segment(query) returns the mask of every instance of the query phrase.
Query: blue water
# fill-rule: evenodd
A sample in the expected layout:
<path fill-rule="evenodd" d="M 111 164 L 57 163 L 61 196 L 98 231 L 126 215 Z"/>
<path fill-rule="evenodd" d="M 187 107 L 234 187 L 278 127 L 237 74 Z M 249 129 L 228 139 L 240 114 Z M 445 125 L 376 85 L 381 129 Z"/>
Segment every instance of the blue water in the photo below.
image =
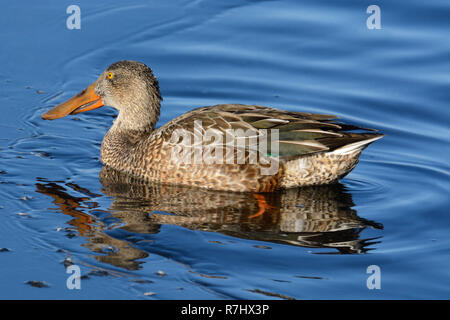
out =
<path fill-rule="evenodd" d="M 72 1 L 3 3 L 0 18 L 0 250 L 0 286 L 0 298 L 61 299 L 235 299 L 411 299 L 450 298 L 449 134 L 450 68 L 450 4 L 445 0 L 380 2 L 364 1 L 173 1 L 123 2 L 109 1 L 76 1 L 81 9 L 81 30 L 66 29 L 66 9 Z M 357 168 L 335 187 L 293 191 L 274 195 L 270 200 L 274 208 L 264 217 L 248 218 L 255 210 L 255 199 L 249 196 L 207 194 L 175 188 L 168 190 L 101 180 L 100 143 L 116 113 L 108 107 L 51 122 L 41 120 L 41 114 L 86 87 L 110 64 L 121 59 L 139 60 L 151 66 L 159 80 L 164 101 L 158 126 L 196 107 L 221 103 L 259 104 L 290 110 L 334 114 L 346 121 L 378 129 L 387 135 L 366 149 Z M 82 269 L 81 290 L 70 290 L 66 287 L 68 259 Z M 368 30 L 366 8 L 373 3 L 381 7 L 381 30 Z M 368 290 L 366 269 L 373 264 L 381 269 L 381 289 Z M 43 281 L 48 287 L 40 288 L 29 285 L 28 281 Z"/>

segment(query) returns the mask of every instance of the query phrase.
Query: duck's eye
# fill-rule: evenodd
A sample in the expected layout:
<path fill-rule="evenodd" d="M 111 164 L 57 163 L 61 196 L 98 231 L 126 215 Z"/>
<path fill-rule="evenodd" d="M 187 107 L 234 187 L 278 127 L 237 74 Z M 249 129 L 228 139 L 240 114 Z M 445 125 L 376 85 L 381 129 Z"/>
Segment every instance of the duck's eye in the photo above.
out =
<path fill-rule="evenodd" d="M 114 76 L 112 72 L 109 72 L 107 76 L 109 79 L 112 79 Z"/>

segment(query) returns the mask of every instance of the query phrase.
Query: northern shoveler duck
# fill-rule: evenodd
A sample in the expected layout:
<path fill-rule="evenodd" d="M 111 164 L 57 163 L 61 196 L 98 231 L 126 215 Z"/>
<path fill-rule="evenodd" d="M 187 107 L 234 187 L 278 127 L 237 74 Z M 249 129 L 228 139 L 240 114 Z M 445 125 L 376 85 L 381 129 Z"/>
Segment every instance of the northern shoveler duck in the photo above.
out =
<path fill-rule="evenodd" d="M 188 185 L 211 189 L 244 192 L 270 192 L 275 190 L 299 186 L 329 184 L 337 181 L 350 172 L 357 164 L 361 151 L 371 143 L 383 137 L 374 130 L 337 122 L 335 116 L 329 115 L 287 111 L 256 105 L 226 104 L 197 108 L 155 129 L 160 112 L 161 95 L 158 82 L 150 68 L 142 63 L 131 61 L 120 61 L 109 66 L 95 82 L 72 98 L 43 114 L 42 119 L 51 120 L 109 105 L 118 110 L 118 115 L 103 141 L 101 148 L 101 160 L 106 166 L 146 180 L 170 184 Z M 199 151 L 208 153 L 210 157 L 198 156 Z"/>

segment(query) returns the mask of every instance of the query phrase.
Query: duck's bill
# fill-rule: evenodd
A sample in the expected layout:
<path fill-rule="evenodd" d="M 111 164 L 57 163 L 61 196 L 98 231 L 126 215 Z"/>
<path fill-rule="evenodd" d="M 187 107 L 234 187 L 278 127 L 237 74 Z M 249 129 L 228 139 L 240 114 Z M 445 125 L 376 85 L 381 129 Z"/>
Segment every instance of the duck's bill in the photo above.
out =
<path fill-rule="evenodd" d="M 70 114 L 76 114 L 98 108 L 104 105 L 101 97 L 96 94 L 94 90 L 96 84 L 94 83 L 70 99 L 53 108 L 41 116 L 43 120 L 52 120 L 60 118 Z"/>

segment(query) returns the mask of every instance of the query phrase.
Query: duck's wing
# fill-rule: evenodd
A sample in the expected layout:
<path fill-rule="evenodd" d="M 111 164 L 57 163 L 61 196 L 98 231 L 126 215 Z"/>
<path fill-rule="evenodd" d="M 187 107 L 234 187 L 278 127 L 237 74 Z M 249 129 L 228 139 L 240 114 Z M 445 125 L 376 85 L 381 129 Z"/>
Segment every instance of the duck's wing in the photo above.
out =
<path fill-rule="evenodd" d="M 165 136 L 165 140 L 175 144 L 180 140 L 169 138 L 176 132 L 184 132 L 192 137 L 189 141 L 194 141 L 194 135 L 208 138 L 202 140 L 202 144 L 226 144 L 228 140 L 224 139 L 220 140 L 210 138 L 214 135 L 221 135 L 228 138 L 230 132 L 234 132 L 235 141 L 234 146 L 243 146 L 247 149 L 254 150 L 259 149 L 262 139 L 250 139 L 266 135 L 268 156 L 277 156 L 283 159 L 290 159 L 321 152 L 340 150 L 347 152 L 358 148 L 362 149 L 370 143 L 382 137 L 376 130 L 338 122 L 337 117 L 332 115 L 285 111 L 267 107 L 254 105 L 227 104 L 205 107 L 193 110 L 173 120 L 160 129 Z M 271 141 L 278 142 L 278 149 L 275 153 L 271 148 Z M 239 144 L 243 137 L 246 143 Z"/>

